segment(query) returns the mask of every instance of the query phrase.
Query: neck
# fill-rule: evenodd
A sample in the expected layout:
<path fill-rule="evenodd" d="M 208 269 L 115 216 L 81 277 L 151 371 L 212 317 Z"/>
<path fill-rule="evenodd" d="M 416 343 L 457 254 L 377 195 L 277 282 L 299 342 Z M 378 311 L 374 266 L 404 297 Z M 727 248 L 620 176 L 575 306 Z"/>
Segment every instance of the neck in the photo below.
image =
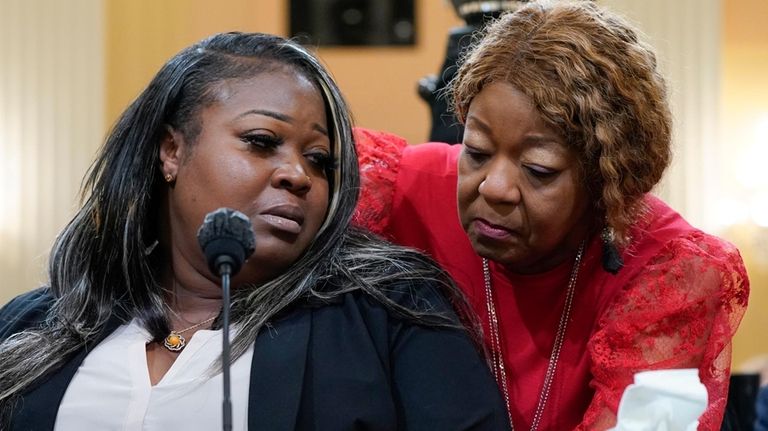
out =
<path fill-rule="evenodd" d="M 217 315 L 220 311 L 222 306 L 221 290 L 219 286 L 207 279 L 199 283 L 192 283 L 174 274 L 167 283 L 168 287 L 166 298 L 166 303 L 170 310 L 169 317 L 172 326 L 187 326 L 198 323 Z"/>
<path fill-rule="evenodd" d="M 595 235 L 599 233 L 599 229 L 589 222 L 589 218 L 584 217 L 582 222 L 576 225 L 581 228 L 575 228 L 550 252 L 534 260 L 522 261 L 511 264 L 500 262 L 506 270 L 514 274 L 527 275 L 533 275 L 547 272 L 566 264 L 571 265 L 577 255 L 578 251 L 582 245 L 587 249 Z"/>

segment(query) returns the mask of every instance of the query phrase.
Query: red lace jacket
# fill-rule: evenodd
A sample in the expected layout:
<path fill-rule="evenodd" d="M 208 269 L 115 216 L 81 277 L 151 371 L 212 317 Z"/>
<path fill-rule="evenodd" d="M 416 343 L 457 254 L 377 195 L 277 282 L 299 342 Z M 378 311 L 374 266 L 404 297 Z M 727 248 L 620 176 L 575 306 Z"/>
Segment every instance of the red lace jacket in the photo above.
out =
<path fill-rule="evenodd" d="M 632 242 L 622 253 L 625 266 L 615 277 L 600 268 L 600 238 L 592 238 L 587 248 L 577 282 L 572 311 L 553 382 L 539 429 L 605 429 L 614 426 L 620 397 L 637 371 L 671 368 L 696 368 L 708 391 L 709 405 L 700 419 L 700 430 L 719 430 L 727 398 L 732 337 L 745 310 L 748 297 L 748 279 L 739 253 L 731 244 L 693 228 L 663 202 L 650 195 L 645 198 L 647 211 L 640 215 L 631 232 Z M 431 255 L 454 277 L 476 312 L 487 335 L 488 325 L 482 267 L 459 223 L 456 205 L 456 163 L 460 147 L 436 144 L 410 146 L 396 136 L 359 129 L 355 133 L 362 177 L 361 199 L 355 216 L 356 222 L 396 242 L 424 250 Z M 513 421 L 518 429 L 529 428 L 539 397 L 564 300 L 570 263 L 543 274 L 521 276 L 507 272 L 501 265 L 490 264 Z"/>

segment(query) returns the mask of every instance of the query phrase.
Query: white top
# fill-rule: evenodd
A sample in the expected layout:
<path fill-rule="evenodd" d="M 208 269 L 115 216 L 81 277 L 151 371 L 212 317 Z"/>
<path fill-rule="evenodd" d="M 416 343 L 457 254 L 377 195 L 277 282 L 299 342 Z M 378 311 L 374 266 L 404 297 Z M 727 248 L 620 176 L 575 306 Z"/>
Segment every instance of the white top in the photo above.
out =
<path fill-rule="evenodd" d="M 97 346 L 88 354 L 71 381 L 60 405 L 54 431 L 111 430 L 133 431 L 212 430 L 222 429 L 222 373 L 211 375 L 210 368 L 221 354 L 222 330 L 198 330 L 189 341 L 169 370 L 155 386 L 151 386 L 147 364 L 146 345 L 151 339 L 148 332 L 134 321 L 120 327 Z M 251 360 L 253 355 L 253 346 L 231 365 L 231 394 L 234 431 L 246 431 Z"/>

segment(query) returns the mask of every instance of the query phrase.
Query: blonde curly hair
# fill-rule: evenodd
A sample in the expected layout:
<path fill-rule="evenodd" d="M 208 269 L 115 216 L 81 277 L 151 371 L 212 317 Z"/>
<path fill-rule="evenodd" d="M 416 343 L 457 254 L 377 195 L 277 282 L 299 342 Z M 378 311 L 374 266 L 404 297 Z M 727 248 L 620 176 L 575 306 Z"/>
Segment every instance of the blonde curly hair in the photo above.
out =
<path fill-rule="evenodd" d="M 508 13 L 488 24 L 472 48 L 465 55 L 449 91 L 456 116 L 463 124 L 471 101 L 490 82 L 507 82 L 530 97 L 545 122 L 560 133 L 577 155 L 581 173 L 596 213 L 614 232 L 617 245 L 627 245 L 628 231 L 638 213 L 642 212 L 642 197 L 658 183 L 670 161 L 672 124 L 665 81 L 657 69 L 656 56 L 648 46 L 639 40 L 636 30 L 624 20 L 590 2 L 536 1 L 525 5 L 513 13 Z"/>

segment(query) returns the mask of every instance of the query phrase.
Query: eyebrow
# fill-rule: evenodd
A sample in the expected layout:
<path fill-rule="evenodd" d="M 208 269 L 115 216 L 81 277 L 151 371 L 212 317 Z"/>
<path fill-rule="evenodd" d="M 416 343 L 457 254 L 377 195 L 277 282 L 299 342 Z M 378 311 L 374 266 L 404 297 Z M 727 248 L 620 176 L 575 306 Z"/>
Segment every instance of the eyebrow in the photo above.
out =
<path fill-rule="evenodd" d="M 239 119 L 249 115 L 261 115 L 276 119 L 277 120 L 291 124 L 292 124 L 294 120 L 293 117 L 278 112 L 267 110 L 257 109 L 253 109 L 245 112 L 237 116 L 236 119 Z M 328 137 L 328 131 L 323 127 L 316 123 L 312 123 L 312 129 Z"/>

